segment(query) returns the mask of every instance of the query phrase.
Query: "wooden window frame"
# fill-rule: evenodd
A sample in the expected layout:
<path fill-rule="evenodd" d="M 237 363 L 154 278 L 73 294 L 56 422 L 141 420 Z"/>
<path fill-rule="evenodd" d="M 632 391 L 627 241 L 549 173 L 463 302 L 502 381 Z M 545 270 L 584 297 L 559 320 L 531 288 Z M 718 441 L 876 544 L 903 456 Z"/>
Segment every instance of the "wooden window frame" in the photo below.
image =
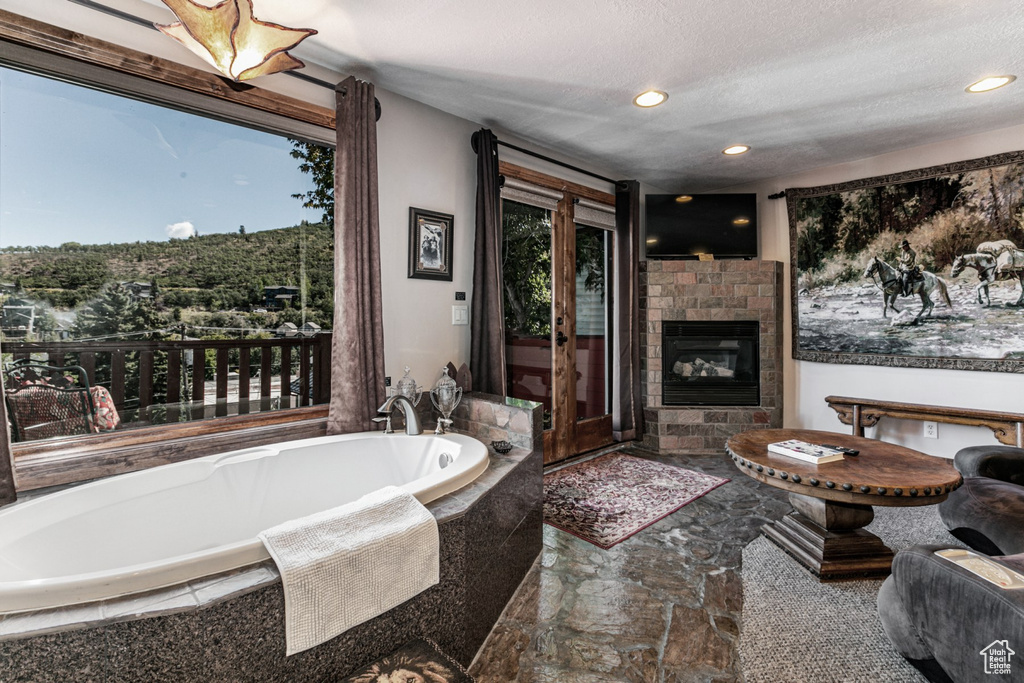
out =
<path fill-rule="evenodd" d="M 202 115 L 334 146 L 335 111 L 249 85 L 236 85 L 219 76 L 5 11 L 0 9 L 0 66 L 15 68 Z M 190 423 L 161 425 L 132 430 L 10 445 L 17 491 L 22 491 L 79 482 L 246 447 L 326 434 L 327 405 L 319 405 L 271 412 L 210 419 Z"/>

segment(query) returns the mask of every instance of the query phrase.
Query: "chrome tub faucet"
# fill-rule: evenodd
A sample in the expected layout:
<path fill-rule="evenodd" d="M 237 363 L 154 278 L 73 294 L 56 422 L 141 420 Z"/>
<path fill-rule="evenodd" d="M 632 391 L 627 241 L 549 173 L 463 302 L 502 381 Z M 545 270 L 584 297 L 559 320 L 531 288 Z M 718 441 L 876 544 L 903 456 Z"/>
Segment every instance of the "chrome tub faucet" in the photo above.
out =
<path fill-rule="evenodd" d="M 400 405 L 405 417 L 405 432 L 409 435 L 418 435 L 422 433 L 422 429 L 419 418 L 416 412 L 415 407 L 409 399 L 401 394 L 395 394 L 387 399 L 384 403 L 377 411 L 386 417 L 374 418 L 374 422 L 386 421 L 386 426 L 384 434 L 395 433 L 391 428 L 391 414 L 396 403 Z"/>

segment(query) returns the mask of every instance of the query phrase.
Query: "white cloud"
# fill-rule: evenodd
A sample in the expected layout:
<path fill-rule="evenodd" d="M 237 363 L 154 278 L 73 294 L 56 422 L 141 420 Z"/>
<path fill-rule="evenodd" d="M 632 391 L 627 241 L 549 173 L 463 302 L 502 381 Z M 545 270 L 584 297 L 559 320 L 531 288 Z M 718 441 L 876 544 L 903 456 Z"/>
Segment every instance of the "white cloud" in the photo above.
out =
<path fill-rule="evenodd" d="M 189 221 L 184 221 L 175 224 L 167 225 L 165 229 L 169 238 L 176 239 L 186 239 L 196 234 L 195 226 Z"/>

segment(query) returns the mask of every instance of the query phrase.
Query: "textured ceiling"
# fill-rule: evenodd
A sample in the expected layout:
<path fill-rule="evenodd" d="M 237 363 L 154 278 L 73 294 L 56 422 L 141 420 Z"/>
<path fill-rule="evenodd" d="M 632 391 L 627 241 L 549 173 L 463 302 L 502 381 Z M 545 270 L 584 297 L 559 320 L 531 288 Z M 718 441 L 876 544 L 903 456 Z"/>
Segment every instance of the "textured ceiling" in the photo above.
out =
<path fill-rule="evenodd" d="M 493 126 L 550 149 L 668 190 L 706 190 L 787 174 L 927 143 L 1024 123 L 1024 5 L 1021 0 L 628 0 L 427 1 L 421 0 L 254 0 L 258 17 L 288 25 L 315 28 L 320 32 L 295 50 L 295 55 L 345 73 L 356 73 L 382 87 L 463 117 Z M 964 87 L 983 76 L 1013 73 L 1021 79 L 1003 89 L 980 95 L 965 94 Z M 635 94 L 652 87 L 669 92 L 668 102 L 645 111 L 630 104 Z M 720 150 L 736 142 L 751 145 L 754 151 L 739 157 L 725 157 Z"/>

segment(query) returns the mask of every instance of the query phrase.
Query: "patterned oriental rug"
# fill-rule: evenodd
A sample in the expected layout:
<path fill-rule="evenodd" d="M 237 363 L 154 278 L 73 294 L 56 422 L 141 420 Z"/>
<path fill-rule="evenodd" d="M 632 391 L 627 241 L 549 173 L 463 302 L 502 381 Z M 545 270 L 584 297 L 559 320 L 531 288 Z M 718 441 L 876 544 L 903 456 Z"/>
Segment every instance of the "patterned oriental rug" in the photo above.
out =
<path fill-rule="evenodd" d="M 730 480 L 682 468 L 620 453 L 610 453 L 544 475 L 544 518 L 546 523 L 606 550 Z"/>
<path fill-rule="evenodd" d="M 927 683 L 924 677 L 895 650 L 882 629 L 876 605 L 881 579 L 822 583 L 764 536 L 760 536 L 744 548 L 742 555 L 743 602 L 739 650 L 746 683 L 777 683 L 781 681 L 824 683 Z M 900 508 L 875 507 L 875 520 L 865 528 L 877 535 L 894 551 L 917 544 L 946 544 L 959 547 L 964 546 L 943 528 L 935 506 Z"/>

